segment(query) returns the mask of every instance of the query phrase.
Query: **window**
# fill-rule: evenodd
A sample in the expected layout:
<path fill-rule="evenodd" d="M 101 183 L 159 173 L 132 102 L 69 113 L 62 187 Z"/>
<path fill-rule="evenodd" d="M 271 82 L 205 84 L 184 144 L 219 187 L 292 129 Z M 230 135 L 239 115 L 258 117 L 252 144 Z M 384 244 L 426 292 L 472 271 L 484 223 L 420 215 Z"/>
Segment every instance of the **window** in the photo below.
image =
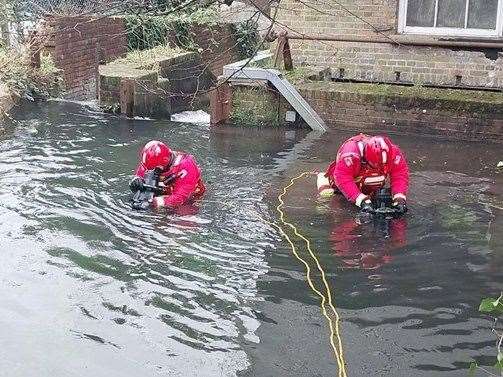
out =
<path fill-rule="evenodd" d="M 495 37 L 502 36 L 503 8 L 503 0 L 400 0 L 399 17 L 399 32 L 411 34 L 424 34 L 439 35 Z"/>

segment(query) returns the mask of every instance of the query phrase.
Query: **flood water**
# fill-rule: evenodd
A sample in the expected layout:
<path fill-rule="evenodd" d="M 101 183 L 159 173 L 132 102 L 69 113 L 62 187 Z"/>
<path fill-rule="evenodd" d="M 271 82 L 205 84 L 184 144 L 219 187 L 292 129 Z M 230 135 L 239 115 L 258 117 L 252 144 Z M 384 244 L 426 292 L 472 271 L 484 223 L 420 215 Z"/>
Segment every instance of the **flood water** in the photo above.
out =
<path fill-rule="evenodd" d="M 95 377 L 162 376 L 337 376 L 337 365 L 329 342 L 330 330 L 321 312 L 319 299 L 306 282 L 305 268 L 271 222 L 278 224 L 277 195 L 300 172 L 325 169 L 340 143 L 351 134 L 336 131 L 319 137 L 303 131 L 223 128 L 210 131 L 209 126 L 146 120 L 129 121 L 104 115 L 76 103 L 51 102 L 21 108 L 0 137 L 0 252 L 0 363 L 1 377 L 91 376 Z M 407 154 L 411 167 L 410 213 L 400 220 L 359 225 L 355 220 L 356 211 L 339 197 L 328 200 L 317 199 L 314 175 L 299 180 L 285 197 L 287 218 L 309 239 L 326 275 L 341 322 L 341 335 L 348 376 L 467 376 L 467 366 L 473 359 L 482 365 L 494 365 L 496 351 L 491 319 L 477 312 L 481 297 L 498 296 L 503 287 L 503 173 L 497 173 L 496 163 L 503 158 L 501 145 L 449 142 L 411 136 L 392 137 Z M 177 149 L 192 153 L 201 165 L 208 190 L 203 200 L 172 213 L 130 210 L 128 184 L 142 145 L 150 139 L 164 140 Z M 302 241 L 294 238 L 300 257 L 313 267 L 313 282 L 320 284 L 319 274 Z"/>

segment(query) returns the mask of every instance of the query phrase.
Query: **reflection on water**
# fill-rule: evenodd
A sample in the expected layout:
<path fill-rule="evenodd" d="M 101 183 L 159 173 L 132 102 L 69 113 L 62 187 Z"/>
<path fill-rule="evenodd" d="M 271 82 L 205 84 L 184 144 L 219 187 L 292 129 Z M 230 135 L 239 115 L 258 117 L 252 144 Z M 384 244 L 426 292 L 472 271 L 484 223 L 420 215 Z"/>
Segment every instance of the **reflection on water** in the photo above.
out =
<path fill-rule="evenodd" d="M 328 333 L 316 298 L 306 285 L 304 271 L 274 228 L 260 220 L 258 215 L 274 221 L 277 192 L 298 172 L 324 169 L 347 134 L 311 135 L 292 131 L 224 128 L 212 131 L 204 124 L 118 120 L 74 104 L 55 102 L 23 109 L 0 143 L 0 236 L 4 261 L 0 265 L 0 323 L 2 327 L 0 367 L 9 376 L 221 376 L 250 375 L 333 376 L 337 368 L 329 349 Z M 470 144 L 471 151 L 481 159 L 468 164 L 458 162 L 460 144 L 401 137 L 396 140 L 408 154 L 413 173 L 410 212 L 405 219 L 359 225 L 354 209 L 338 196 L 329 201 L 317 199 L 314 178 L 299 182 L 287 197 L 287 214 L 313 242 L 334 291 L 334 298 L 343 318 L 342 331 L 349 376 L 466 375 L 465 367 L 473 357 L 487 365 L 495 351 L 489 321 L 475 312 L 480 298 L 502 290 L 502 255 L 501 188 L 502 178 L 491 170 L 498 148 Z M 135 212 L 129 208 L 127 184 L 141 146 L 154 137 L 195 155 L 202 166 L 209 190 L 203 201 L 172 214 L 161 212 Z"/>

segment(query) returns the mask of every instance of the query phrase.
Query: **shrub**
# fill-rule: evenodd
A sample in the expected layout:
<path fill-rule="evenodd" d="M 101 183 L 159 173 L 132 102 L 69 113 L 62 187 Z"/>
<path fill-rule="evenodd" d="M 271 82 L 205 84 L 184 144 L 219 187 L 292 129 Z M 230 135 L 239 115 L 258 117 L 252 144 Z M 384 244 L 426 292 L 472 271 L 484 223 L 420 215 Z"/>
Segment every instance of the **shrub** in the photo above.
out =
<path fill-rule="evenodd" d="M 57 95 L 63 87 L 63 81 L 60 75 L 60 70 L 56 68 L 50 56 L 42 56 L 40 69 L 31 68 L 26 55 L 12 50 L 0 49 L 0 80 L 6 84 L 15 96 L 31 99 L 45 98 Z"/>

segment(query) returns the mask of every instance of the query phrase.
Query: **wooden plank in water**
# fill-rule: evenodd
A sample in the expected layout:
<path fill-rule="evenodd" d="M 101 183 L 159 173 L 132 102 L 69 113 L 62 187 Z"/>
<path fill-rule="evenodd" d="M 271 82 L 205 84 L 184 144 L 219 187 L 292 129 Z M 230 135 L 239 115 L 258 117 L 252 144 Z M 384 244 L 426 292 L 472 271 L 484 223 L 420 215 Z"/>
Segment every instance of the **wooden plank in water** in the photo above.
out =
<path fill-rule="evenodd" d="M 231 110 L 231 89 L 228 83 L 225 82 L 218 85 L 215 89 L 211 91 L 210 96 L 210 111 L 211 125 L 217 125 L 225 122 L 229 119 Z"/>

